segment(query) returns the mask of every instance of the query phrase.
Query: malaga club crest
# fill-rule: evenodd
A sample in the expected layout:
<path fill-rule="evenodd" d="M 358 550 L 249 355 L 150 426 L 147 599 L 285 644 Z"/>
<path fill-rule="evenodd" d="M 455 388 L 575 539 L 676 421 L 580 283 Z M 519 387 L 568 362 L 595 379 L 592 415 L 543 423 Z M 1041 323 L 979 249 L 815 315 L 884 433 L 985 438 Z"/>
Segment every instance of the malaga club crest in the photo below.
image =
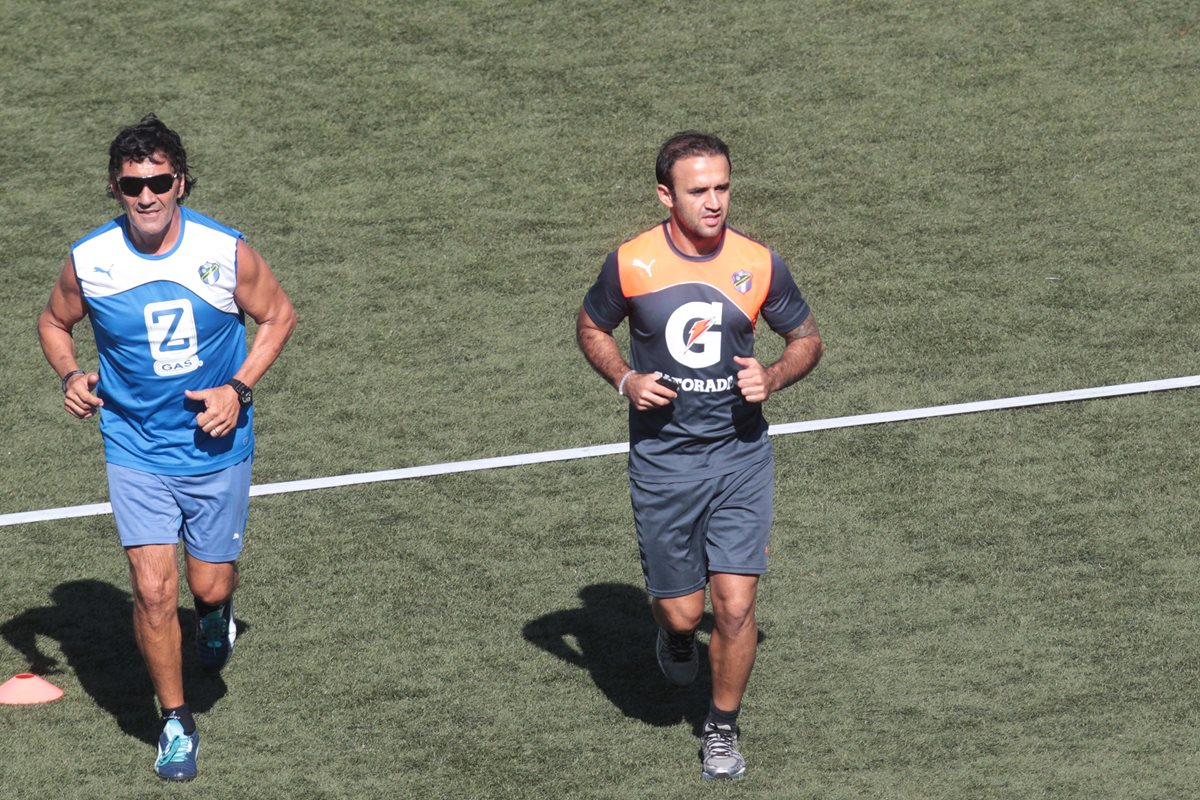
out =
<path fill-rule="evenodd" d="M 213 262 L 208 262 L 199 267 L 198 271 L 201 281 L 206 285 L 213 286 L 220 280 L 220 264 Z"/>
<path fill-rule="evenodd" d="M 745 294 L 750 290 L 752 283 L 752 277 L 750 273 L 744 270 L 741 270 L 732 275 L 732 279 L 734 287 L 739 293 Z"/>

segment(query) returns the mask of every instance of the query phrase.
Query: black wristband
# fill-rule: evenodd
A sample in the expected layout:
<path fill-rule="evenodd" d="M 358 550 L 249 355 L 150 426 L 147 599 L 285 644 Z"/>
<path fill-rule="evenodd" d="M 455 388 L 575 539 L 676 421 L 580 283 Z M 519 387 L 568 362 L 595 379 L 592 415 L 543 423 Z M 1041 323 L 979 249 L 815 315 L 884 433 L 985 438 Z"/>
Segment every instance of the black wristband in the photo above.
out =
<path fill-rule="evenodd" d="M 83 370 L 77 369 L 69 372 L 61 378 L 61 386 L 63 394 L 65 395 L 69 379 L 76 375 L 86 374 Z"/>

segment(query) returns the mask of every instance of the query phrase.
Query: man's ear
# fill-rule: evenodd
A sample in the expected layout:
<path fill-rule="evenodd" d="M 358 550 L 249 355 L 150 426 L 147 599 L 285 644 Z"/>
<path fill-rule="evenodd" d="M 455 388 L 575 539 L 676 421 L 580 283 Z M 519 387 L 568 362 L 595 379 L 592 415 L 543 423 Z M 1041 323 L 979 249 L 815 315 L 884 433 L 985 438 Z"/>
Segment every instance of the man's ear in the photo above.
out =
<path fill-rule="evenodd" d="M 658 196 L 658 198 L 663 205 L 669 209 L 673 209 L 674 201 L 673 190 L 664 184 L 658 184 L 656 188 Z"/>

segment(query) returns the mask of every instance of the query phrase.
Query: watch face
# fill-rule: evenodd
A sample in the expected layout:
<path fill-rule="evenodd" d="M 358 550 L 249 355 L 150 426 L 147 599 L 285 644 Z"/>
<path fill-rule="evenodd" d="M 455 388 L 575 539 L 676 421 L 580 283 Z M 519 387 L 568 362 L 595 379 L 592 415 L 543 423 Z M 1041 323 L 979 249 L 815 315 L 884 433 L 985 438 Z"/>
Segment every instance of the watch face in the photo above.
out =
<path fill-rule="evenodd" d="M 238 396 L 239 404 L 243 407 L 253 404 L 253 396 L 252 389 L 237 381 L 232 380 L 226 384 L 235 389 Z"/>

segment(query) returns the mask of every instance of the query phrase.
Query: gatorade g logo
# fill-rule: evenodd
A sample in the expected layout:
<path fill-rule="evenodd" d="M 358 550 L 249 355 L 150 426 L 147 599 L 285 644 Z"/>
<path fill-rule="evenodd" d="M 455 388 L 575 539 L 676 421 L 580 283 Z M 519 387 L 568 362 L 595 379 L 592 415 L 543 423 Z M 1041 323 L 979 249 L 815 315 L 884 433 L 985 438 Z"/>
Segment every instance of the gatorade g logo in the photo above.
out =
<path fill-rule="evenodd" d="M 674 311 L 667 322 L 665 332 L 667 345 L 671 355 L 681 364 L 694 370 L 712 366 L 721 360 L 721 334 L 719 328 L 721 324 L 723 307 L 722 303 L 691 302 L 683 305 Z"/>

